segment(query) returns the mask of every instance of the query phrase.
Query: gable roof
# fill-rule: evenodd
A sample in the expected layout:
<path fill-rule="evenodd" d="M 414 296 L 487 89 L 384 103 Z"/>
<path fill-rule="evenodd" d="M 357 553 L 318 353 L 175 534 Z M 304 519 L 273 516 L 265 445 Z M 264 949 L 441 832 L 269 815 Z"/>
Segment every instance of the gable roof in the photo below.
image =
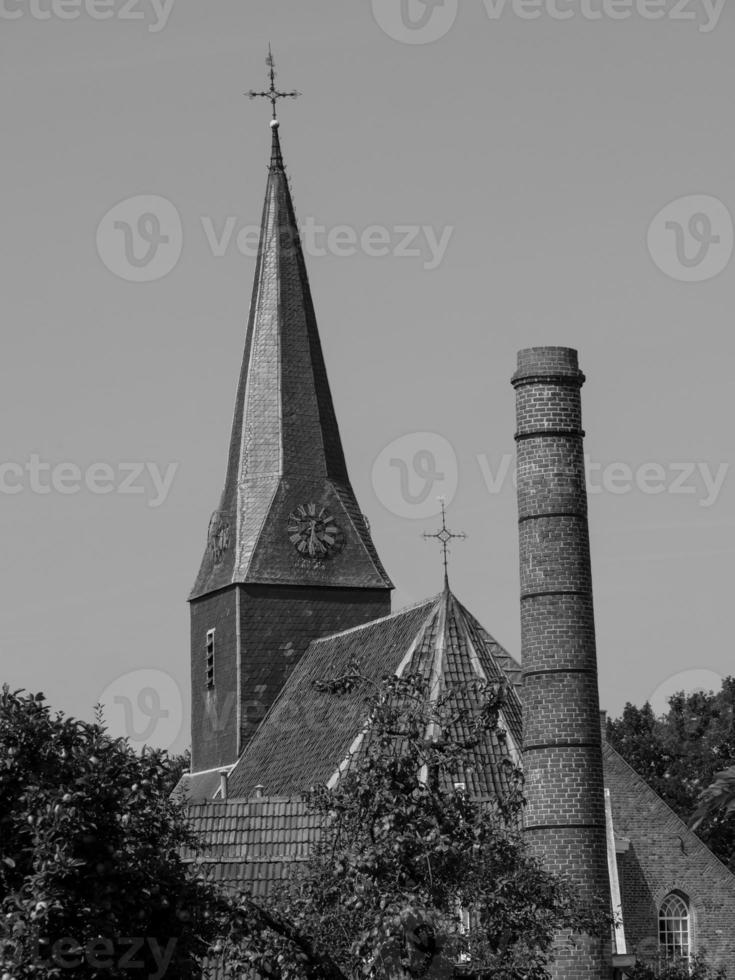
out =
<path fill-rule="evenodd" d="M 608 742 L 603 741 L 603 758 L 605 785 L 610 789 L 616 833 L 629 839 L 638 852 L 638 859 L 659 877 L 662 889 L 671 890 L 665 884 L 666 865 L 661 859 L 661 850 L 674 844 L 683 856 L 679 873 L 678 888 L 685 888 L 687 875 L 690 871 L 695 878 L 705 876 L 710 888 L 725 884 L 731 890 L 735 885 L 735 876 L 654 790 L 623 758 Z M 657 887 L 652 878 L 653 892 Z M 683 871 L 689 865 L 689 871 Z"/>
<path fill-rule="evenodd" d="M 268 795 L 293 795 L 318 784 L 328 784 L 357 748 L 368 719 L 367 701 L 372 689 L 361 686 L 341 697 L 317 690 L 314 683 L 339 677 L 355 663 L 369 680 L 377 683 L 386 675 L 417 673 L 426 678 L 437 693 L 452 686 L 461 705 L 471 708 L 478 697 L 475 689 L 483 682 L 508 684 L 504 663 L 514 672 L 519 669 L 510 656 L 477 622 L 447 588 L 439 596 L 385 618 L 312 642 L 230 775 L 229 790 L 231 797 L 249 797 L 260 784 Z M 477 767 L 465 776 L 468 791 L 479 797 L 498 795 L 506 784 L 504 760 L 521 757 L 521 708 L 517 693 L 511 683 L 500 724 L 504 732 L 486 738 Z"/>

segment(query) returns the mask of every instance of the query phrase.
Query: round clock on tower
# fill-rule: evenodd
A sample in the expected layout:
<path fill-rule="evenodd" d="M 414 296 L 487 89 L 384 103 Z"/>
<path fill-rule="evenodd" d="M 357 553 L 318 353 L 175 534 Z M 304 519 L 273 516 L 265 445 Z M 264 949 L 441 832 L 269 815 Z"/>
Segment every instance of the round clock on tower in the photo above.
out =
<path fill-rule="evenodd" d="M 322 559 L 332 557 L 340 551 L 344 544 L 344 538 L 340 529 L 326 509 L 314 503 L 300 505 L 289 515 L 288 532 L 290 540 L 300 556 L 311 559 Z"/>

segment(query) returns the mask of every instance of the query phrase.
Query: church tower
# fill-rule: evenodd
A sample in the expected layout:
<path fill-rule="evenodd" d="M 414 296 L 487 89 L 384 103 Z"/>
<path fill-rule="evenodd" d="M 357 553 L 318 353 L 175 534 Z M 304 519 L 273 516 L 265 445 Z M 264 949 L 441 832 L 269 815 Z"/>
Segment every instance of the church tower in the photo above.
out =
<path fill-rule="evenodd" d="M 272 148 L 242 368 L 237 392 L 224 491 L 209 524 L 206 548 L 191 597 L 192 773 L 234 764 L 311 640 L 356 626 L 390 613 L 390 582 L 375 551 L 369 529 L 350 484 L 323 357 L 301 243 L 280 144 L 272 72 L 270 96 L 273 102 Z"/>

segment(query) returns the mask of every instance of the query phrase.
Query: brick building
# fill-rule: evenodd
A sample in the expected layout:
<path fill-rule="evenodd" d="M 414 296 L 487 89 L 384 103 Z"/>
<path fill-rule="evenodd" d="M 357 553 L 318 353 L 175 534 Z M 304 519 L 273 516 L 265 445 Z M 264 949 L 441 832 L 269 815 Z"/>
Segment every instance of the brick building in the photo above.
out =
<path fill-rule="evenodd" d="M 348 477 L 280 144 L 278 121 L 273 120 L 271 156 L 254 285 L 223 494 L 209 525 L 204 556 L 191 597 L 192 772 L 182 780 L 194 819 L 213 845 L 209 858 L 219 879 L 233 886 L 246 882 L 262 893 L 305 856 L 318 830 L 299 794 L 316 783 L 335 784 L 359 748 L 366 717 L 360 696 L 336 703 L 312 685 L 356 659 L 369 676 L 416 671 L 431 677 L 437 688 L 479 680 L 506 682 L 509 694 L 501 723 L 506 737 L 488 739 L 467 789 L 481 799 L 503 791 L 504 759 L 522 760 L 527 779 L 525 829 L 531 847 L 549 867 L 571 876 L 586 895 L 607 894 L 623 921 L 609 941 L 586 939 L 571 953 L 565 936 L 558 936 L 554 976 L 560 980 L 621 977 L 636 955 L 704 950 L 735 977 L 735 879 L 610 747 L 601 732 L 585 482 L 580 389 L 584 382 L 575 351 L 560 347 L 522 350 L 513 379 L 517 404 L 518 494 L 521 580 L 522 666 L 502 648 L 449 589 L 411 608 L 390 612 L 391 583 L 381 564 Z"/>

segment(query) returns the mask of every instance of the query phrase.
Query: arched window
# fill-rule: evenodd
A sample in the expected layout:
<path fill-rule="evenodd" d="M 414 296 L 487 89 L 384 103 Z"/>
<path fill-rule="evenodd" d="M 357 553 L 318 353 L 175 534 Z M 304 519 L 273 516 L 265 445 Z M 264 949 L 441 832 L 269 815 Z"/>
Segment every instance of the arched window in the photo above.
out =
<path fill-rule="evenodd" d="M 683 897 L 675 893 L 671 893 L 664 899 L 659 912 L 659 942 L 662 953 L 668 958 L 682 958 L 689 959 L 691 950 L 691 936 L 689 907 Z"/>

